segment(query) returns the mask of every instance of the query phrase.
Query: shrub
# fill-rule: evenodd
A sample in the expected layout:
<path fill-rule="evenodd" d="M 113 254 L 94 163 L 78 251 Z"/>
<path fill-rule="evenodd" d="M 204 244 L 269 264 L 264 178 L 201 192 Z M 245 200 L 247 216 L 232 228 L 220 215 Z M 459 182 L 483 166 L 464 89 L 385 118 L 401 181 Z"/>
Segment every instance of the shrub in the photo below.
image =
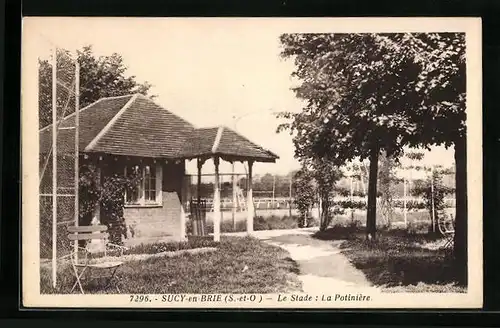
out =
<path fill-rule="evenodd" d="M 408 234 L 420 234 L 424 232 L 427 232 L 429 228 L 429 224 L 427 222 L 417 221 L 410 221 L 407 223 L 407 227 L 406 230 Z"/>
<path fill-rule="evenodd" d="M 366 209 L 366 202 L 362 201 L 345 200 L 342 200 L 333 202 L 334 207 L 335 206 L 338 206 L 345 209 L 362 209 L 362 210 Z"/>
<path fill-rule="evenodd" d="M 132 254 L 155 254 L 163 252 L 167 252 L 180 250 L 200 248 L 207 247 L 217 247 L 220 243 L 213 241 L 212 237 L 208 236 L 206 237 L 191 237 L 185 242 L 173 242 L 169 243 L 165 242 L 148 244 L 141 244 L 131 248 L 124 252 L 125 255 Z"/>

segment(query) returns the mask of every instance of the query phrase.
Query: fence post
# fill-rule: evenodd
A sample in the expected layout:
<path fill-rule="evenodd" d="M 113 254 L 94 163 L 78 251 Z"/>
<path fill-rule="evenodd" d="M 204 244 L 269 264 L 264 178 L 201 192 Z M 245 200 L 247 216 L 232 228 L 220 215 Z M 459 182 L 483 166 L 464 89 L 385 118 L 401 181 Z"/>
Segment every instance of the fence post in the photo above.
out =
<path fill-rule="evenodd" d="M 292 215 L 292 190 L 293 176 L 290 177 L 289 190 L 289 216 L 291 219 Z"/>
<path fill-rule="evenodd" d="M 53 287 L 56 288 L 57 278 L 57 267 L 56 263 L 57 255 L 57 193 L 58 189 L 57 182 L 57 94 L 56 90 L 57 84 L 57 48 L 53 47 L 52 70 L 52 279 Z"/>
<path fill-rule="evenodd" d="M 78 60 L 76 60 L 75 65 L 75 164 L 75 178 L 74 176 L 75 181 L 74 183 L 75 193 L 74 212 L 75 226 L 79 226 L 79 81 L 80 68 L 79 65 Z M 78 261 L 78 240 L 75 240 L 74 245 L 75 261 Z"/>
<path fill-rule="evenodd" d="M 404 207 L 403 211 L 404 215 L 404 220 L 405 228 L 409 227 L 408 226 L 407 221 L 407 185 L 406 178 L 403 178 L 404 196 L 403 201 Z"/>
<path fill-rule="evenodd" d="M 431 201 L 432 219 L 432 232 L 435 233 L 435 212 L 434 195 L 434 185 L 433 178 L 434 170 L 432 165 L 431 168 Z"/>
<path fill-rule="evenodd" d="M 237 180 L 235 177 L 235 164 L 233 160 L 232 165 L 232 172 L 231 176 L 232 182 L 232 217 L 233 231 L 236 231 L 236 219 L 235 219 L 237 208 L 237 188 Z"/>

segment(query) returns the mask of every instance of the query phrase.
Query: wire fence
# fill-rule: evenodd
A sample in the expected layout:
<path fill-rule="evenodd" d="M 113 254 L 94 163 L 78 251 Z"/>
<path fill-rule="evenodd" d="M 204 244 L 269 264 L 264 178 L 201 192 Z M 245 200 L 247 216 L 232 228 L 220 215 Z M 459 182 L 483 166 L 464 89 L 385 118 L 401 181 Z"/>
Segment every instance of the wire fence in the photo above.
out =
<path fill-rule="evenodd" d="M 296 194 L 293 177 L 289 175 L 267 175 L 254 177 L 252 184 L 255 210 L 265 209 L 264 210 L 295 208 Z M 232 174 L 220 174 L 219 187 L 221 198 L 221 211 L 231 211 L 233 206 L 233 190 L 234 188 L 237 202 L 241 196 L 246 201 L 247 193 L 247 174 Z M 367 192 L 363 190 L 359 177 L 355 183 L 349 185 L 349 179 L 337 185 L 331 199 L 332 206 L 364 208 L 367 204 Z M 208 210 L 212 210 L 215 176 L 212 174 L 203 174 L 199 188 L 196 175 L 187 175 L 185 182 L 187 191 L 186 208 L 189 208 L 189 201 L 198 197 L 199 191 L 200 199 L 204 200 Z M 402 209 L 405 203 L 408 208 L 417 209 L 425 209 L 425 200 L 420 196 L 412 196 L 409 190 L 403 191 L 404 186 L 402 182 L 397 182 L 392 186 L 394 194 L 392 201 L 393 207 Z M 445 208 L 455 208 L 455 199 L 452 194 L 444 198 Z M 377 201 L 381 201 L 381 195 L 377 195 Z M 232 175 L 236 181 L 233 188 Z"/>
<path fill-rule="evenodd" d="M 39 188 L 40 194 L 40 258 L 45 259 L 59 259 L 68 255 L 72 247 L 67 235 L 67 226 L 75 224 L 77 198 L 76 193 L 78 188 L 77 171 L 77 121 L 74 114 L 78 104 L 77 95 L 77 62 L 74 55 L 47 40 L 48 54 L 39 57 L 39 117 L 40 135 L 39 172 L 40 179 Z M 56 138 L 51 137 L 55 134 Z"/>

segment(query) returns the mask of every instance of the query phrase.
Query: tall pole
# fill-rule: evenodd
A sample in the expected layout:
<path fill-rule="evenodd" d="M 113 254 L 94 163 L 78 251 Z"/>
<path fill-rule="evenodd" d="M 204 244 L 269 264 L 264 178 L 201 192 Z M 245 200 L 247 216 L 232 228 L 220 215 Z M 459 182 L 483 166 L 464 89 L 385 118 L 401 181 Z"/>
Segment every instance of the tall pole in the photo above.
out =
<path fill-rule="evenodd" d="M 202 170 L 203 162 L 199 157 L 197 160 L 197 199 L 196 214 L 194 215 L 193 230 L 193 234 L 196 235 L 203 235 L 204 233 L 202 226 L 202 217 L 201 219 L 202 213 L 207 209 L 202 209 L 201 206 L 201 172 Z"/>
<path fill-rule="evenodd" d="M 75 167 L 75 179 L 74 183 L 75 193 L 74 214 L 75 226 L 78 227 L 79 223 L 79 91 L 80 83 L 79 79 L 80 69 L 78 59 L 76 59 L 75 66 L 75 157 L 74 161 Z M 78 255 L 78 242 L 76 239 L 74 243 L 74 248 L 76 259 Z"/>
<path fill-rule="evenodd" d="M 353 201 L 353 173 L 354 169 L 350 174 L 350 190 L 351 214 L 351 218 L 354 218 L 354 204 L 352 203 Z"/>
<path fill-rule="evenodd" d="M 412 158 L 410 160 L 409 180 L 408 183 L 409 190 L 410 192 L 410 196 L 411 194 L 413 179 L 412 177 L 413 173 L 413 168 L 414 162 Z"/>
<path fill-rule="evenodd" d="M 275 179 L 276 179 L 275 175 L 273 175 L 273 179 L 272 192 L 272 209 L 274 209 L 275 203 Z"/>
<path fill-rule="evenodd" d="M 317 209 L 318 214 L 318 218 L 320 223 L 320 227 L 324 226 L 323 225 L 322 210 L 322 201 L 320 193 L 318 192 L 317 196 L 318 198 L 318 211 Z M 307 220 L 307 217 L 304 219 Z"/>
<path fill-rule="evenodd" d="M 353 201 L 353 177 L 351 172 L 350 179 L 350 200 Z"/>
<path fill-rule="evenodd" d="M 361 164 L 359 164 L 358 167 L 358 171 L 360 179 L 361 186 L 363 194 L 366 194 L 366 187 L 364 183 L 364 179 L 363 177 L 364 173 L 362 169 Z"/>
<path fill-rule="evenodd" d="M 57 254 L 57 182 L 57 118 L 57 94 L 56 90 L 57 82 L 57 48 L 54 46 L 52 57 L 52 151 L 52 222 L 52 277 L 53 287 L 56 288 L 57 278 L 57 268 L 56 264 Z"/>
<path fill-rule="evenodd" d="M 233 231 L 236 231 L 236 219 L 235 219 L 237 208 L 237 196 L 236 192 L 237 186 L 237 182 L 234 175 L 235 173 L 235 164 L 233 160 L 232 165 L 232 213 L 232 217 Z M 234 115 L 233 118 L 233 129 L 236 131 L 237 120 Z"/>
<path fill-rule="evenodd" d="M 214 241 L 219 243 L 220 239 L 220 235 L 221 211 L 220 197 L 219 178 L 219 157 L 215 156 L 213 159 L 215 167 L 215 172 L 214 195 L 214 217 L 213 221 L 214 227 Z"/>
<path fill-rule="evenodd" d="M 403 189 L 404 194 L 403 196 L 404 209 L 403 211 L 404 215 L 404 219 L 405 229 L 408 225 L 407 224 L 407 183 L 406 178 L 403 178 L 404 190 Z"/>
<path fill-rule="evenodd" d="M 253 195 L 252 170 L 253 165 L 253 161 L 248 161 L 248 175 L 247 184 L 248 182 L 247 201 L 247 233 L 250 234 L 253 232 L 254 210 L 253 197 Z"/>
<path fill-rule="evenodd" d="M 433 173 L 434 173 L 433 166 L 431 166 L 431 200 L 432 218 L 432 231 L 435 232 L 435 212 L 434 195 L 434 190 Z"/>
<path fill-rule="evenodd" d="M 291 219 L 292 215 L 292 189 L 293 175 L 290 176 L 289 191 L 289 216 Z"/>
<path fill-rule="evenodd" d="M 233 231 L 236 231 L 236 221 L 235 219 L 237 207 L 237 180 L 235 177 L 235 165 L 233 160 L 232 165 L 232 176 L 231 174 L 232 182 L 232 217 Z"/>

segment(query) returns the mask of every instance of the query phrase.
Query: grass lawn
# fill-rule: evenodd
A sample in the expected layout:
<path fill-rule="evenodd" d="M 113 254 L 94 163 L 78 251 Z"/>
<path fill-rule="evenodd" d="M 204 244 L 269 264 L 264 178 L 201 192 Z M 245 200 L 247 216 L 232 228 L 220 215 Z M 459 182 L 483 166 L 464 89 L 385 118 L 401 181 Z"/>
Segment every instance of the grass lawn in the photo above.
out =
<path fill-rule="evenodd" d="M 405 231 L 379 231 L 379 238 L 373 242 L 365 241 L 364 230 L 353 227 L 336 226 L 321 233 L 317 233 L 314 237 L 324 240 L 345 240 L 341 245 L 342 252 L 356 268 L 362 271 L 370 282 L 388 292 L 466 292 L 466 288 L 455 284 L 454 270 L 450 253 L 442 249 L 429 249 L 422 246 L 436 241 L 437 237 L 424 234 L 409 234 Z"/>
<path fill-rule="evenodd" d="M 407 211 L 407 219 L 408 225 L 407 229 L 412 232 L 421 232 L 428 228 L 431 223 L 431 218 L 429 212 L 426 210 Z M 335 215 L 332 221 L 332 224 L 339 225 L 348 225 L 354 223 L 359 226 L 366 226 L 366 210 L 355 210 L 351 218 L 351 212 L 349 209 L 345 209 L 343 215 Z M 394 211 L 391 223 L 392 228 L 398 228 L 404 226 L 404 214 L 399 211 Z M 381 226 L 386 223 L 386 219 L 380 211 L 377 211 L 376 216 L 376 222 Z"/>
<path fill-rule="evenodd" d="M 185 254 L 175 257 L 156 257 L 143 260 L 134 260 L 126 262 L 118 271 L 120 279 L 119 285 L 121 293 L 269 293 L 298 291 L 302 288 L 300 282 L 297 278 L 298 266 L 283 249 L 266 244 L 253 238 L 222 237 L 217 250 L 211 253 Z M 61 266 L 58 277 L 60 286 L 55 290 L 51 287 L 51 275 L 50 268 L 46 266 L 41 266 L 41 293 L 69 293 L 74 280 L 70 265 Z M 93 293 L 115 293 L 113 289 L 103 290 L 103 286 L 97 282 L 87 284 L 87 291 Z"/>

